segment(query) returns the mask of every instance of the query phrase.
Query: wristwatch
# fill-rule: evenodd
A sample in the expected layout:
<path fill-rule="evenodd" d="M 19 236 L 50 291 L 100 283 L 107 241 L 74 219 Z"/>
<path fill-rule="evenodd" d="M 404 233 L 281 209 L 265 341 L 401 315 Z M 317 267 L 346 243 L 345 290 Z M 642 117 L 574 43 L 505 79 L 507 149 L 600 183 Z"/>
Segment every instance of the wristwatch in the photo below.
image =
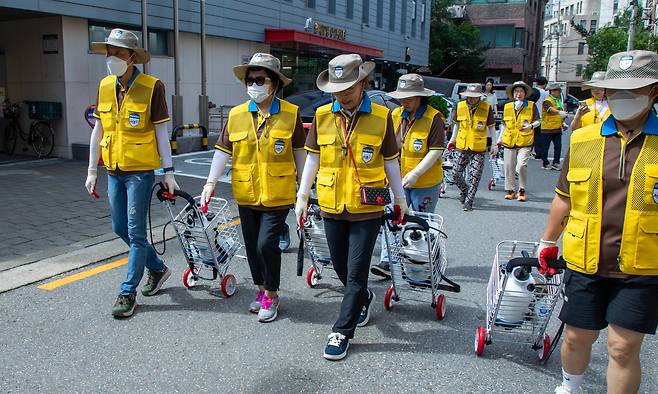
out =
<path fill-rule="evenodd" d="M 163 168 L 163 172 L 165 173 L 170 172 L 174 172 L 175 170 L 173 166 L 171 167 Z"/>

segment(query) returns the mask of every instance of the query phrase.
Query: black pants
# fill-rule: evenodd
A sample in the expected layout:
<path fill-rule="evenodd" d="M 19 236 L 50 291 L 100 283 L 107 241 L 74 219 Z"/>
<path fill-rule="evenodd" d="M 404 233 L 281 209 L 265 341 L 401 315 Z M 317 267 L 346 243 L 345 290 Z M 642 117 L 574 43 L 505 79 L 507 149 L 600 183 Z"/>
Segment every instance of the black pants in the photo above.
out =
<path fill-rule="evenodd" d="M 244 206 L 238 206 L 247 258 L 254 284 L 263 287 L 268 291 L 278 291 L 280 283 L 281 261 L 281 251 L 279 247 L 279 241 L 289 209 L 266 211 L 260 211 Z"/>
<path fill-rule="evenodd" d="M 338 332 L 351 339 L 353 337 L 359 315 L 368 298 L 367 287 L 370 264 L 379 229 L 381 225 L 381 219 L 376 219 L 354 222 L 324 218 L 325 231 L 334 269 L 345 288 L 344 294 L 339 315 L 333 327 L 333 332 Z"/>
<path fill-rule="evenodd" d="M 536 156 L 536 158 L 541 158 L 541 131 L 540 127 L 539 127 L 534 128 L 534 129 L 533 150 Z"/>
<path fill-rule="evenodd" d="M 560 162 L 562 143 L 562 132 L 556 133 L 541 133 L 541 149 L 540 153 L 543 164 L 545 166 L 549 165 L 548 154 L 551 141 L 554 147 L 553 160 L 553 164 L 559 164 Z"/>

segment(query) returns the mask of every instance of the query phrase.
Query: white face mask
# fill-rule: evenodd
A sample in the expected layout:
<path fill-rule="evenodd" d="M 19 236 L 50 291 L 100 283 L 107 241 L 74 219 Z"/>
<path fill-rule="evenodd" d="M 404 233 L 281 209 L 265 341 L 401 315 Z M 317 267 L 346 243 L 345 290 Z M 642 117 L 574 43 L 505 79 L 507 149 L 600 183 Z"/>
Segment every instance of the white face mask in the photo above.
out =
<path fill-rule="evenodd" d="M 648 95 L 639 95 L 631 91 L 625 90 L 621 90 L 612 94 L 608 94 L 607 101 L 611 112 L 615 119 L 622 121 L 632 120 L 642 115 L 647 112 L 651 105 L 650 99 Z"/>
<path fill-rule="evenodd" d="M 107 67 L 109 74 L 114 75 L 119 77 L 125 74 L 129 65 L 126 61 L 115 56 L 108 56 L 106 60 Z"/>
<path fill-rule="evenodd" d="M 254 83 L 253 85 L 247 87 L 247 94 L 254 102 L 259 103 L 263 102 L 270 95 L 269 90 L 269 85 L 265 84 L 261 86 L 259 86 Z"/>
<path fill-rule="evenodd" d="M 515 107 L 516 109 L 520 109 L 523 105 L 524 100 L 517 100 L 519 99 L 515 100 Z"/>

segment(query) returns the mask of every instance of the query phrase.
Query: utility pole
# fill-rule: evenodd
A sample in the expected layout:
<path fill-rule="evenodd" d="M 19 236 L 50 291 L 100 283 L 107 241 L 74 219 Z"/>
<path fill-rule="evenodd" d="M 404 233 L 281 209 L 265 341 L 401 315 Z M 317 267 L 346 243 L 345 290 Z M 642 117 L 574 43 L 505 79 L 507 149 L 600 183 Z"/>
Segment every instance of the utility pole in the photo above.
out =
<path fill-rule="evenodd" d="M 144 50 L 148 51 L 148 30 L 147 26 L 148 22 L 147 3 L 147 0 L 142 0 L 141 4 L 142 28 L 142 46 Z M 143 66 L 144 73 L 148 74 L 150 70 L 150 65 L 147 61 Z"/>
<path fill-rule="evenodd" d="M 631 0 L 632 4 L 632 11 L 629 30 L 628 35 L 627 47 L 627 51 L 632 51 L 634 48 L 634 42 L 636 26 L 636 22 L 638 11 L 637 0 Z"/>
<path fill-rule="evenodd" d="M 557 0 L 557 21 L 556 42 L 556 46 L 555 69 L 555 81 L 559 81 L 559 63 L 560 47 L 559 49 L 560 43 L 560 38 L 562 30 L 561 17 L 561 0 Z"/>
<path fill-rule="evenodd" d="M 199 97 L 199 123 L 207 128 L 209 123 L 208 118 L 208 98 L 206 88 L 207 81 L 206 78 L 206 33 L 205 10 L 205 0 L 200 0 L 200 30 L 201 40 L 200 44 L 201 46 L 200 50 L 201 58 L 201 94 Z"/>
<path fill-rule="evenodd" d="M 183 123 L 182 115 L 183 111 L 183 103 L 182 96 L 180 96 L 180 59 L 181 55 L 180 51 L 179 32 L 179 0 L 173 0 L 174 36 L 174 69 L 175 87 L 174 96 L 172 97 L 173 111 L 173 128 Z"/>

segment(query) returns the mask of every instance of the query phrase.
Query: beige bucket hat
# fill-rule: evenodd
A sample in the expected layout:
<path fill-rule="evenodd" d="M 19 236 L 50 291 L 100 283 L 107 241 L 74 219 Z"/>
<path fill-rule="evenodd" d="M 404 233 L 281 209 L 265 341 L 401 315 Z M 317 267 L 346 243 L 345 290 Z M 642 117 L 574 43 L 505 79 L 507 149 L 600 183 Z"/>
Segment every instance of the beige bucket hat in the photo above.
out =
<path fill-rule="evenodd" d="M 637 50 L 635 51 L 619 52 L 610 57 L 604 80 L 596 81 L 592 83 L 588 83 L 589 87 L 598 88 L 604 88 L 628 90 L 636 89 L 658 83 L 658 54 L 648 51 Z"/>
<path fill-rule="evenodd" d="M 466 90 L 460 93 L 459 92 L 460 96 L 465 97 L 475 97 L 480 98 L 483 96 L 483 92 L 482 85 L 478 83 L 470 83 L 472 84 L 468 84 Z"/>
<path fill-rule="evenodd" d="M 263 53 L 255 53 L 251 58 L 248 64 L 238 65 L 233 67 L 233 72 L 237 79 L 244 83 L 248 68 L 253 67 L 258 67 L 270 70 L 276 74 L 281 80 L 284 86 L 288 85 L 293 81 L 281 72 L 281 64 L 279 59 L 271 54 Z"/>
<path fill-rule="evenodd" d="M 600 81 L 604 80 L 606 72 L 604 71 L 597 71 L 592 74 L 592 75 L 590 80 L 583 82 L 581 86 L 581 90 L 589 90 L 590 88 L 590 84 Z"/>
<path fill-rule="evenodd" d="M 530 95 L 532 92 L 532 90 L 528 84 L 522 81 L 517 81 L 507 87 L 506 89 L 506 93 L 508 97 L 510 100 L 514 100 L 513 93 L 514 89 L 518 87 L 522 87 L 524 89 L 526 97 Z"/>
<path fill-rule="evenodd" d="M 562 88 L 558 83 L 552 82 L 553 83 L 549 83 L 546 89 L 546 90 L 550 92 L 550 91 L 555 90 L 562 90 Z"/>
<path fill-rule="evenodd" d="M 138 46 L 138 38 L 132 31 L 116 28 L 111 30 L 105 42 L 92 42 L 91 47 L 92 53 L 103 54 L 107 54 L 107 45 L 130 49 L 135 52 L 135 58 L 134 62 L 137 64 L 144 64 L 150 61 L 150 54 L 144 49 Z"/>
<path fill-rule="evenodd" d="M 334 57 L 329 63 L 328 69 L 320 73 L 317 78 L 316 83 L 317 87 L 321 90 L 328 93 L 337 93 L 348 89 L 367 77 L 375 69 L 375 62 L 365 61 L 357 54 L 345 54 Z"/>
<path fill-rule="evenodd" d="M 399 78 L 397 87 L 395 91 L 389 93 L 389 96 L 397 99 L 401 99 L 413 97 L 429 97 L 435 94 L 435 90 L 426 89 L 424 86 L 424 81 L 421 75 L 415 74 L 405 74 Z"/>

